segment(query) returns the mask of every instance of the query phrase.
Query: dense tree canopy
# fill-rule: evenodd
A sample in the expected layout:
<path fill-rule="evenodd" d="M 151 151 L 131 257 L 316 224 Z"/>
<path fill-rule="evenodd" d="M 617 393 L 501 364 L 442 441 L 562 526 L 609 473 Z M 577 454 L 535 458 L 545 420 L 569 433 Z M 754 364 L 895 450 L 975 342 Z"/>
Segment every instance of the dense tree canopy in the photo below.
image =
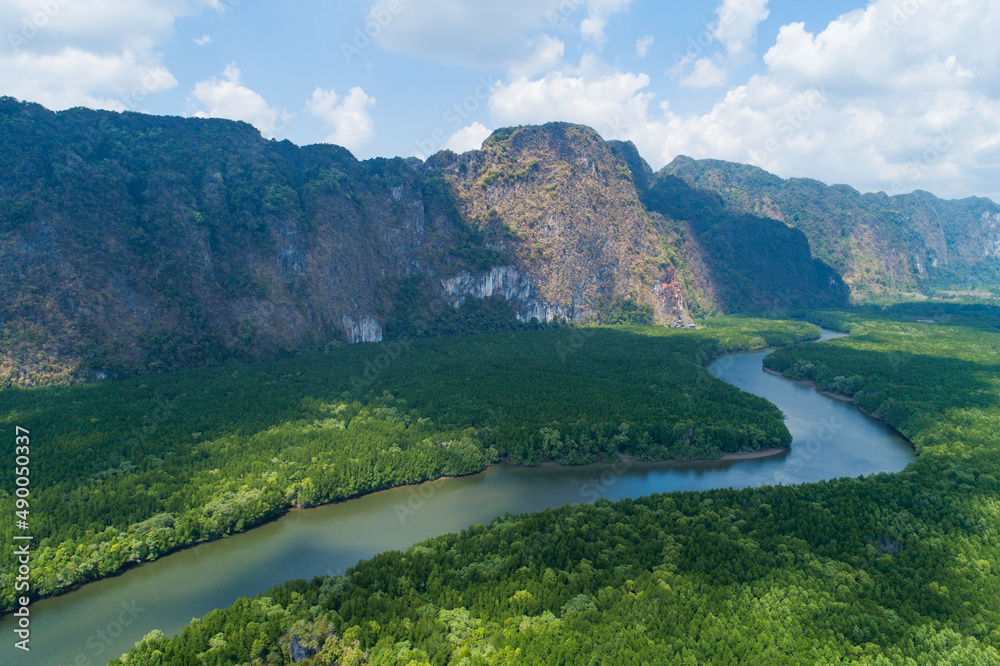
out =
<path fill-rule="evenodd" d="M 307 664 L 703 664 L 987 664 L 1000 663 L 1000 383 L 1000 335 L 995 314 L 976 318 L 954 308 L 947 324 L 899 322 L 868 314 L 823 313 L 813 320 L 852 331 L 852 338 L 782 349 L 768 358 L 768 366 L 831 389 L 850 387 L 861 406 L 888 420 L 915 443 L 920 456 L 901 473 L 802 485 L 653 495 L 647 498 L 564 507 L 530 515 L 509 516 L 362 562 L 343 576 L 291 582 L 193 621 L 176 639 L 151 634 L 116 664 L 280 664 L 295 661 Z"/>
<path fill-rule="evenodd" d="M 712 377 L 701 365 L 723 351 L 787 343 L 816 336 L 819 330 L 808 324 L 733 318 L 714 320 L 702 330 L 681 332 L 655 327 L 607 329 L 574 327 L 455 338 L 411 339 L 349 347 L 277 361 L 232 365 L 86 385 L 0 391 L 0 422 L 31 429 L 40 463 L 32 468 L 33 589 L 46 595 L 188 545 L 236 532 L 276 517 L 291 506 L 308 506 L 444 476 L 476 473 L 499 459 L 532 465 L 547 460 L 577 464 L 626 455 L 644 459 L 717 458 L 725 452 L 787 445 L 791 438 L 776 407 Z M 2 601 L 7 608 L 13 599 L 14 552 L 6 548 L 0 556 Z M 13 515 L 12 468 L 4 468 L 0 508 Z M 0 537 L 10 540 L 11 522 L 0 527 Z"/>

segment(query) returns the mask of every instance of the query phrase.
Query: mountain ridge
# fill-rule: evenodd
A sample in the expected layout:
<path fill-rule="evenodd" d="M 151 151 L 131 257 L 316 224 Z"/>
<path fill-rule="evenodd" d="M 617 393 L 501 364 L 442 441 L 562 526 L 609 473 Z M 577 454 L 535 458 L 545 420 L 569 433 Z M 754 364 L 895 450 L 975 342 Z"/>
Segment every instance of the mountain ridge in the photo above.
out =
<path fill-rule="evenodd" d="M 814 179 L 800 178 L 783 179 L 755 166 L 715 160 L 699 160 L 679 155 L 659 173 L 676 176 L 694 188 L 719 195 L 728 208 L 777 220 L 804 231 L 816 256 L 836 269 L 851 287 L 853 300 L 858 302 L 960 283 L 1000 283 L 1000 205 L 985 197 L 944 200 L 924 190 L 890 196 L 883 192 L 863 193 L 845 184 L 828 185 Z"/>
<path fill-rule="evenodd" d="M 498 129 L 475 152 L 440 152 L 426 159 L 381 158 L 359 161 L 343 147 L 266 140 L 248 123 L 72 109 L 56 113 L 37 105 L 2 97 L 0 108 L 0 325 L 0 385 L 17 386 L 83 381 L 280 355 L 384 338 L 535 326 L 554 321 L 646 321 L 675 326 L 691 325 L 692 318 L 722 313 L 844 305 L 867 285 L 826 235 L 828 202 L 803 209 L 812 223 L 789 224 L 787 210 L 764 205 L 785 181 L 764 172 L 746 172 L 765 183 L 734 186 L 730 166 L 682 158 L 654 173 L 631 142 L 605 141 L 591 127 L 562 123 Z M 921 195 L 906 201 L 912 216 L 947 215 L 949 206 Z M 839 272 L 851 276 L 850 293 Z"/>

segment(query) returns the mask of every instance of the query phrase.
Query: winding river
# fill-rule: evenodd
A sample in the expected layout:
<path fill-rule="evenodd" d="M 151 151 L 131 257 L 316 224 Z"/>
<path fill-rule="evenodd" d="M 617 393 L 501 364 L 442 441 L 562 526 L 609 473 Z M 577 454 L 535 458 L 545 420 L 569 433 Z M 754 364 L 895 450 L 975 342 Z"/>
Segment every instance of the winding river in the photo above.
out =
<path fill-rule="evenodd" d="M 791 450 L 771 457 L 737 461 L 599 464 L 577 467 L 545 466 L 530 468 L 499 465 L 477 475 L 385 491 L 341 503 L 292 512 L 278 520 L 244 533 L 191 548 L 52 599 L 36 602 L 31 607 L 31 653 L 14 649 L 13 617 L 0 620 L 0 663 L 57 666 L 101 664 L 125 652 L 153 628 L 172 636 L 193 618 L 230 604 L 240 596 L 252 596 L 288 579 L 342 573 L 360 560 L 385 550 L 403 549 L 420 540 L 486 522 L 506 512 L 520 513 L 602 498 L 614 500 L 660 492 L 797 483 L 902 470 L 915 456 L 912 446 L 890 428 L 846 403 L 762 371 L 762 360 L 770 351 L 725 355 L 710 366 L 711 373 L 744 390 L 766 398 L 782 408 L 794 440 Z M 824 330 L 823 340 L 843 335 Z"/>

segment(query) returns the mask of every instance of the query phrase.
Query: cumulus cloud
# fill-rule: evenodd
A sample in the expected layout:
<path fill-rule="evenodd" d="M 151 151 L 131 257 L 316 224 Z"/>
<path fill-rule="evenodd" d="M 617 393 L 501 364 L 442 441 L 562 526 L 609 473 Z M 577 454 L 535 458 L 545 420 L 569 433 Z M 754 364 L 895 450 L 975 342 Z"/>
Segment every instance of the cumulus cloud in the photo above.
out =
<path fill-rule="evenodd" d="M 820 113 L 809 125 L 816 136 L 821 130 L 827 138 L 822 147 L 829 153 L 826 168 L 844 181 L 863 179 L 871 189 L 908 190 L 923 186 L 946 194 L 997 193 L 995 149 L 1000 135 L 1000 96 L 994 83 L 1000 75 L 1000 44 L 988 39 L 969 39 L 970 35 L 992 35 L 1000 26 L 1000 7 L 995 3 L 973 3 L 938 0 L 915 0 L 911 4 L 876 0 L 863 9 L 842 16 L 814 35 L 798 22 L 782 27 L 775 44 L 764 56 L 770 82 L 788 92 L 824 86 L 830 93 L 829 113 Z M 793 142 L 788 142 L 788 157 L 770 156 L 773 162 L 804 167 Z M 866 154 L 870 159 L 856 160 L 851 155 Z"/>
<path fill-rule="evenodd" d="M 542 35 L 530 42 L 533 51 L 518 62 L 510 66 L 509 71 L 510 76 L 514 78 L 529 78 L 537 74 L 549 71 L 557 67 L 561 62 L 565 49 L 565 44 L 557 38 L 546 35 Z"/>
<path fill-rule="evenodd" d="M 642 91 L 651 83 L 647 75 L 603 69 L 593 58 L 585 57 L 579 68 L 572 72 L 555 71 L 538 80 L 518 79 L 495 88 L 489 103 L 490 111 L 498 126 L 547 122 L 555 119 L 591 125 L 607 138 L 618 138 L 629 130 L 648 121 L 648 106 L 653 97 L 652 93 Z"/>
<path fill-rule="evenodd" d="M 164 65 L 155 45 L 171 35 L 176 20 L 212 6 L 209 0 L 87 0 L 40 2 L 36 0 L 7 0 L 0 4 L 0 35 L 5 47 L 0 51 L 0 88 L 7 94 L 42 103 L 51 108 L 60 109 L 81 105 L 98 108 L 142 110 L 141 102 L 149 95 L 176 86 L 176 80 Z"/>
<path fill-rule="evenodd" d="M 672 70 L 684 86 L 704 88 L 722 86 L 728 81 L 730 71 L 753 61 L 758 27 L 769 15 L 767 7 L 768 0 L 723 0 L 715 9 L 716 19 L 697 40 L 693 40 L 686 55 L 678 58 Z M 707 52 L 712 43 L 716 43 L 723 49 L 712 53 Z"/>
<path fill-rule="evenodd" d="M 210 44 L 212 40 L 209 35 L 206 34 L 198 38 L 192 38 L 192 40 L 196 45 L 200 46 L 204 46 Z"/>
<path fill-rule="evenodd" d="M 636 56 L 641 59 L 646 57 L 651 47 L 654 43 L 655 39 L 652 35 L 647 35 L 637 40 L 635 46 Z"/>
<path fill-rule="evenodd" d="M 340 98 L 333 88 L 327 91 L 317 87 L 305 106 L 310 113 L 322 119 L 327 126 L 332 129 L 332 133 L 326 138 L 326 142 L 343 146 L 354 152 L 364 148 L 376 135 L 374 120 L 368 111 L 375 103 L 375 98 L 368 96 L 361 87 L 353 87 L 344 98 Z"/>
<path fill-rule="evenodd" d="M 444 147 L 457 153 L 461 153 L 480 148 L 485 140 L 492 132 L 479 122 L 475 122 L 470 125 L 462 128 L 453 133 L 448 139 Z"/>
<path fill-rule="evenodd" d="M 293 115 L 278 106 L 269 106 L 261 95 L 243 85 L 241 81 L 241 72 L 235 63 L 230 63 L 224 70 L 222 78 L 215 77 L 197 83 L 192 91 L 191 98 L 206 108 L 193 114 L 197 117 L 216 117 L 244 121 L 254 125 L 265 138 L 273 138 L 285 128 Z"/>
<path fill-rule="evenodd" d="M 699 88 L 718 87 L 725 85 L 728 79 L 728 72 L 726 68 L 710 58 L 705 57 L 696 60 L 690 73 L 681 79 L 681 84 L 686 86 Z"/>
<path fill-rule="evenodd" d="M 716 10 L 717 20 L 713 35 L 725 48 L 730 59 L 737 64 L 742 64 L 752 57 L 752 48 L 756 43 L 758 25 L 769 16 L 768 0 L 723 0 Z"/>
<path fill-rule="evenodd" d="M 589 124 L 608 138 L 631 138 L 655 169 L 681 154 L 754 163 L 784 176 L 810 176 L 830 182 L 847 182 L 862 190 L 900 192 L 923 188 L 944 196 L 985 195 L 1000 200 L 1000 95 L 994 83 L 1000 78 L 1000 41 L 968 38 L 1000 32 L 1000 4 L 915 0 L 909 14 L 895 0 L 873 0 L 867 7 L 843 15 L 814 34 L 798 23 L 784 26 L 763 59 L 767 70 L 728 90 L 707 112 L 681 114 L 655 99 L 645 74 L 612 70 L 591 61 L 576 68 L 563 67 L 536 80 L 513 80 L 495 89 L 489 107 L 497 125 L 567 120 Z M 702 81 L 721 76 L 708 58 L 702 73 Z M 733 35 L 734 52 L 740 52 L 748 30 Z"/>
<path fill-rule="evenodd" d="M 151 94 L 174 87 L 178 83 L 170 72 L 155 59 L 146 59 L 140 54 L 130 51 L 119 54 L 100 55 L 69 47 L 53 54 L 34 54 L 22 52 L 0 58 L 0 86 L 7 95 L 36 102 L 57 110 L 78 106 L 120 111 L 140 109 L 143 101 Z"/>

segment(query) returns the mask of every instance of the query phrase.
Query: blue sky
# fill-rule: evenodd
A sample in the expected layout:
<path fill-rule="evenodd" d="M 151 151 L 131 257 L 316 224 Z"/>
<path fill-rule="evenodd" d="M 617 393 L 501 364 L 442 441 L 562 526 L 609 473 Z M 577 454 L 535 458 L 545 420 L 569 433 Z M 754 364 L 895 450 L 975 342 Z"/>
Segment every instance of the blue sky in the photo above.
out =
<path fill-rule="evenodd" d="M 681 154 L 753 163 L 786 177 L 805 176 L 849 184 L 863 191 L 906 192 L 922 188 L 947 197 L 979 195 L 1000 199 L 1000 39 L 1000 2 L 963 0 L 886 0 L 807 3 L 784 0 L 720 0 L 702 3 L 644 0 L 506 0 L 502 3 L 453 0 L 370 0 L 354 2 L 220 0 L 5 0 L 0 5 L 0 93 L 62 109 L 77 105 L 171 115 L 228 117 L 253 123 L 266 136 L 307 144 L 326 141 L 345 145 L 359 157 L 427 155 L 442 148 L 471 150 L 495 127 L 560 120 L 590 124 L 607 138 L 632 139 L 655 169 Z"/>

